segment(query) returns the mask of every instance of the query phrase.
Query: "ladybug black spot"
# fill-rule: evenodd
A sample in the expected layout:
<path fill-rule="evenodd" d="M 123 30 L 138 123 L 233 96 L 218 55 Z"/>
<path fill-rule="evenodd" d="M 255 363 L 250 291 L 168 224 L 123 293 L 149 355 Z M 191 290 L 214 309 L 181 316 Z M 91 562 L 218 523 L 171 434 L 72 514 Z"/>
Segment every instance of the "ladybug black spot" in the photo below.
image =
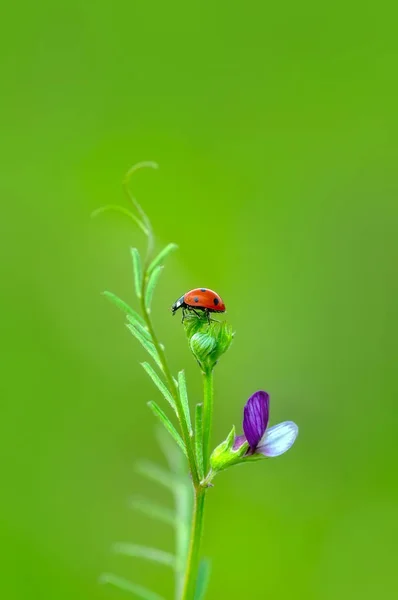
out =
<path fill-rule="evenodd" d="M 218 298 L 214 298 L 213 302 L 215 306 L 216 304 L 216 307 L 219 303 L 219 299 Z"/>
<path fill-rule="evenodd" d="M 197 297 L 198 296 L 194 297 L 194 302 L 197 303 L 199 302 L 199 298 Z"/>
<path fill-rule="evenodd" d="M 207 291 L 206 288 L 201 288 L 200 292 L 201 291 L 202 292 L 206 292 Z"/>

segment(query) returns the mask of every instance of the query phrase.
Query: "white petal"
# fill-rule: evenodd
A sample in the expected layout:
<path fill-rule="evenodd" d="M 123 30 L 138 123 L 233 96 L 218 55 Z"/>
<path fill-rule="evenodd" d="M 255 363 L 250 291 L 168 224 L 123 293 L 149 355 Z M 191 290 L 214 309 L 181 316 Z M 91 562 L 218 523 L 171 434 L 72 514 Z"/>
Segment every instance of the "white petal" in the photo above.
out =
<path fill-rule="evenodd" d="M 298 434 L 298 427 L 293 421 L 285 421 L 269 428 L 266 432 L 264 437 L 257 448 L 256 452 L 264 455 L 268 457 L 275 457 L 287 452 L 293 444 Z"/>

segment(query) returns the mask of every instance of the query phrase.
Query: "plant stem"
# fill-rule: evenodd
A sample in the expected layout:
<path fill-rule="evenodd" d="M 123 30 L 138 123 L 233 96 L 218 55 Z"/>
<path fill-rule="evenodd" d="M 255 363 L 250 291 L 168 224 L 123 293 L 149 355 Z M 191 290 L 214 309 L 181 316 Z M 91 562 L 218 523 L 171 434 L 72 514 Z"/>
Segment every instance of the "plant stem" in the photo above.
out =
<path fill-rule="evenodd" d="M 202 536 L 204 516 L 204 507 L 206 488 L 201 486 L 196 461 L 193 440 L 190 434 L 179 392 L 168 365 L 165 353 L 158 341 L 145 302 L 145 294 L 148 281 L 146 273 L 149 259 L 152 253 L 154 240 L 151 225 L 144 212 L 143 213 L 148 230 L 148 247 L 147 256 L 142 283 L 141 304 L 142 311 L 147 327 L 160 360 L 167 383 L 175 402 L 182 435 L 187 451 L 189 465 L 194 491 L 194 501 L 189 548 L 182 595 L 180 600 L 194 600 L 196 590 L 200 557 L 200 545 Z M 206 473 L 210 451 L 210 428 L 213 409 L 213 377 L 211 372 L 205 376 L 204 430 L 207 441 L 204 451 L 204 464 Z"/>
<path fill-rule="evenodd" d="M 200 557 L 200 546 L 203 528 L 205 495 L 207 488 L 199 484 L 195 489 L 195 495 L 189 551 L 185 576 L 184 592 L 181 600 L 193 600 L 195 595 L 196 590 Z M 204 474 L 206 475 L 209 468 L 209 464 L 211 445 L 211 428 L 213 412 L 213 396 L 214 392 L 213 379 L 213 371 L 204 372 L 204 395 L 203 418 L 203 456 Z"/>
<path fill-rule="evenodd" d="M 194 501 L 189 548 L 181 600 L 194 600 L 196 590 L 200 558 L 200 546 L 203 528 L 205 495 L 207 490 L 201 486 L 196 463 L 192 437 L 190 436 L 178 390 L 169 369 L 165 354 L 156 337 L 150 317 L 145 306 L 145 293 L 143 293 L 141 301 L 144 318 L 153 342 L 160 359 L 169 388 L 175 401 L 183 438 L 187 449 L 188 459 L 194 490 Z M 211 371 L 205 378 L 205 405 L 211 410 L 207 414 L 208 421 L 204 420 L 204 424 L 208 429 L 208 448 L 204 447 L 204 460 L 208 457 L 210 450 L 210 427 L 212 415 L 213 395 L 213 377 Z"/>
<path fill-rule="evenodd" d="M 160 359 L 169 389 L 174 399 L 181 428 L 182 435 L 187 451 L 189 466 L 192 477 L 193 484 L 195 488 L 198 486 L 199 482 L 192 437 L 190 435 L 179 393 L 169 368 L 165 354 L 157 339 L 151 320 L 145 305 L 145 287 L 146 283 L 144 279 L 141 301 L 142 312 L 154 345 Z"/>
<path fill-rule="evenodd" d="M 156 350 L 161 362 L 164 374 L 166 378 L 169 389 L 173 397 L 175 402 L 183 439 L 187 452 L 188 462 L 194 488 L 196 489 L 200 482 L 197 468 L 193 443 L 186 420 L 184 410 L 177 387 L 168 365 L 165 353 L 156 336 L 145 302 L 146 289 L 148 282 L 147 270 L 151 258 L 154 245 L 154 238 L 152 228 L 150 221 L 145 213 L 135 200 L 132 200 L 141 215 L 144 219 L 147 230 L 147 256 L 145 262 L 144 275 L 142 279 L 141 294 L 141 307 L 144 319 Z M 143 163 L 139 166 L 153 166 L 153 163 Z M 125 185 L 125 189 L 129 196 L 128 188 Z"/>
<path fill-rule="evenodd" d="M 200 558 L 200 546 L 203 528 L 204 514 L 204 508 L 206 489 L 200 486 L 195 489 L 195 494 L 190 542 L 185 578 L 184 588 L 181 600 L 194 600 L 196 589 Z"/>
<path fill-rule="evenodd" d="M 211 449 L 211 430 L 213 415 L 213 396 L 214 392 L 213 379 L 213 371 L 204 372 L 204 396 L 203 419 L 203 452 L 204 474 L 208 473 Z"/>

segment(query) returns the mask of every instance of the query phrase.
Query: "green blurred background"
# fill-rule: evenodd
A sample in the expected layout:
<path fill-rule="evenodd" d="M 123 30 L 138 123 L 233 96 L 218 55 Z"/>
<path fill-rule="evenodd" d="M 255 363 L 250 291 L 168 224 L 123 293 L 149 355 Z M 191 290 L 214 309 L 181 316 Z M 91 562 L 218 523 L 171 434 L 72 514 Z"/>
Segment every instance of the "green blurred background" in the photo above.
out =
<path fill-rule="evenodd" d="M 204 552 L 213 558 L 213 575 L 208 598 L 272 597 L 323 600 L 398 598 L 397 369 L 397 162 L 398 106 L 396 13 L 394 2 L 288 3 L 269 5 L 256 0 L 245 2 L 77 2 L 16 3 L 3 8 L 1 49 L 1 256 L 2 295 L 1 456 L 2 596 L 9 599 L 122 599 L 123 593 L 97 585 L 98 574 L 106 570 L 150 586 L 170 599 L 172 584 L 168 569 L 112 555 L 109 546 L 118 539 L 172 549 L 171 532 L 130 511 L 127 500 L 135 493 L 171 500 L 133 471 L 138 456 L 163 461 L 153 438 L 153 418 L 145 405 L 158 394 L 138 363 L 145 355 L 123 325 L 123 317 L 99 295 L 106 288 L 133 302 L 129 245 L 143 246 L 142 236 L 121 217 L 110 215 L 90 222 L 90 211 L 105 203 L 124 203 L 120 182 L 129 165 L 142 160 L 157 160 L 161 170 L 140 172 L 134 181 L 135 193 L 152 218 L 159 246 L 174 240 L 181 248 L 169 261 L 155 299 L 154 321 L 175 369 L 186 368 L 192 400 L 200 396 L 200 373 L 188 351 L 179 319 L 170 317 L 169 305 L 188 288 L 205 285 L 218 290 L 228 306 L 227 317 L 237 332 L 235 344 L 217 368 L 214 444 L 224 438 L 233 423 L 240 426 L 243 403 L 254 390 L 265 387 L 272 397 L 271 422 L 292 418 L 301 426 L 295 449 L 279 459 L 234 470 L 220 476 L 208 499 Z"/>

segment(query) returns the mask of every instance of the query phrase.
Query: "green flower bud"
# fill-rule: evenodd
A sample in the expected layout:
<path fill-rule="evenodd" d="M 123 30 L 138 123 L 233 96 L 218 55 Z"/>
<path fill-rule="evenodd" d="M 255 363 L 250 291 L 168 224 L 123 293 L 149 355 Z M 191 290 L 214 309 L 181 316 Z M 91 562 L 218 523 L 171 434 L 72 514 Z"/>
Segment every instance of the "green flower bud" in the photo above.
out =
<path fill-rule="evenodd" d="M 216 339 L 212 336 L 208 334 L 203 332 L 196 332 L 190 340 L 190 347 L 195 357 L 200 364 L 206 364 L 207 360 L 212 353 L 215 349 L 216 345 Z"/>
<path fill-rule="evenodd" d="M 228 323 L 224 321 L 220 325 L 217 332 L 217 337 L 216 358 L 217 360 L 228 350 L 233 340 L 234 334 L 231 327 Z"/>
<path fill-rule="evenodd" d="M 191 314 L 186 317 L 184 322 L 191 350 L 199 364 L 203 372 L 208 373 L 212 371 L 220 358 L 229 348 L 232 342 L 234 335 L 231 327 L 225 322 L 209 321 L 207 315 L 203 316 L 201 315 Z"/>
<path fill-rule="evenodd" d="M 197 332 L 206 329 L 209 325 L 209 320 L 206 314 L 201 312 L 197 313 L 190 312 L 186 314 L 183 321 L 186 333 L 189 339 Z"/>
<path fill-rule="evenodd" d="M 215 448 L 210 458 L 210 462 L 211 468 L 214 474 L 231 466 L 241 463 L 249 447 L 248 441 L 241 442 L 235 435 L 235 429 L 234 425 L 231 431 L 225 441 Z"/>

